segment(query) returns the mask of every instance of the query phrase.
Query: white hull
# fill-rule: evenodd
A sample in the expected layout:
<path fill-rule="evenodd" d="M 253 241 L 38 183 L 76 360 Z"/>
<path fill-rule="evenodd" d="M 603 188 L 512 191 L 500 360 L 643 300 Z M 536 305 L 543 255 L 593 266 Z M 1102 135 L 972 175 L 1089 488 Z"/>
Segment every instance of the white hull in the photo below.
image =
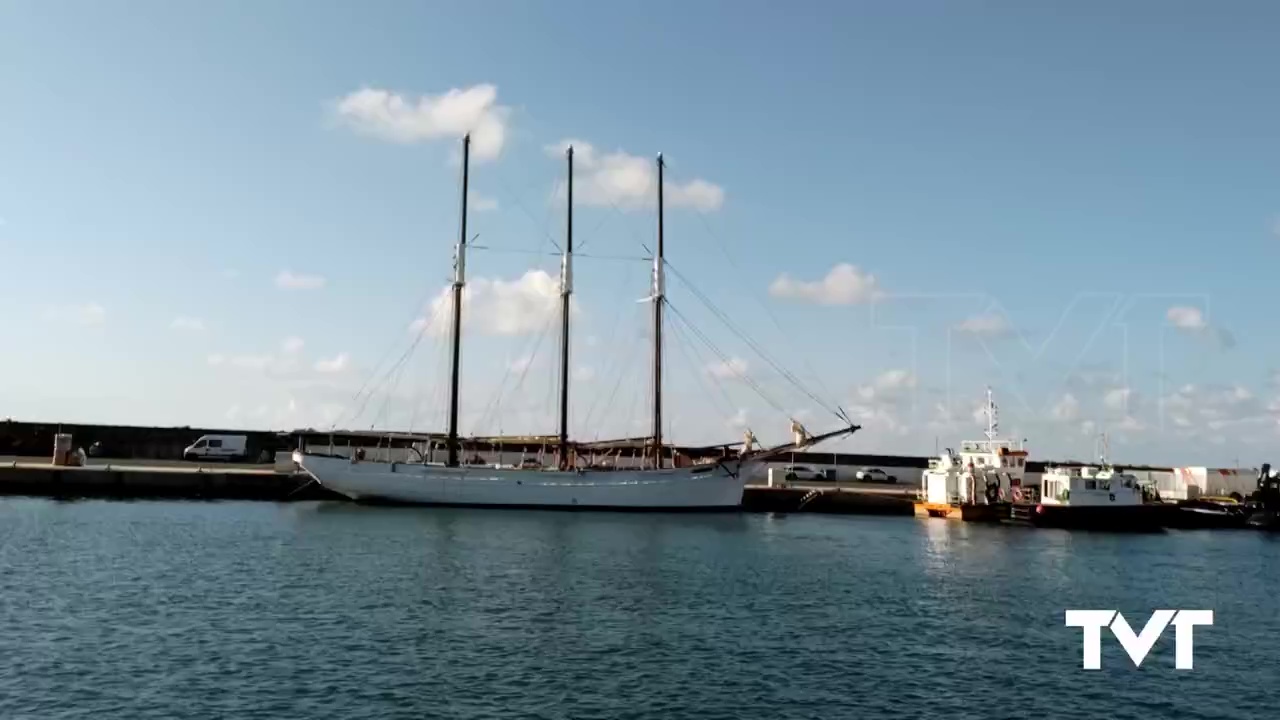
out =
<path fill-rule="evenodd" d="M 293 460 L 321 485 L 353 499 L 436 505 L 634 509 L 734 509 L 741 505 L 745 480 L 735 460 L 722 465 L 657 470 L 551 471 L 477 467 L 452 468 L 436 465 L 354 462 L 343 458 L 294 453 Z"/>

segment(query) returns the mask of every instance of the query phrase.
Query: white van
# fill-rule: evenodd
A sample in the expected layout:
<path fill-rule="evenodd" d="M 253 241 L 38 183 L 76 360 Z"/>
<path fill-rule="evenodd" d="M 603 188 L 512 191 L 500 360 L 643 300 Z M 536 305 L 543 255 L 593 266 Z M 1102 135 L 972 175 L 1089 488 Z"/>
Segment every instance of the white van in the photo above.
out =
<path fill-rule="evenodd" d="M 183 457 L 187 460 L 235 460 L 242 459 L 246 453 L 247 439 L 245 435 L 224 435 L 217 434 L 202 436 L 184 450 Z"/>

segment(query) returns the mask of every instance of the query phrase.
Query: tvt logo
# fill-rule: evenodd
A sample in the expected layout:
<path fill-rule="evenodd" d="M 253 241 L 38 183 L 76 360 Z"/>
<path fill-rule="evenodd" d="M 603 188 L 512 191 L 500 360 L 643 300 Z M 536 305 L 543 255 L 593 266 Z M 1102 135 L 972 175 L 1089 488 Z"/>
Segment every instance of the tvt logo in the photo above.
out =
<path fill-rule="evenodd" d="M 1175 668 L 1181 670 L 1193 670 L 1193 639 L 1194 627 L 1198 625 L 1213 625 L 1213 610 L 1156 610 L 1139 634 L 1135 634 L 1125 618 L 1117 610 L 1065 610 L 1065 623 L 1066 627 L 1079 627 L 1083 629 L 1083 669 L 1096 670 L 1101 668 L 1101 631 L 1103 627 L 1108 627 L 1132 660 L 1138 668 L 1169 624 L 1175 626 Z"/>

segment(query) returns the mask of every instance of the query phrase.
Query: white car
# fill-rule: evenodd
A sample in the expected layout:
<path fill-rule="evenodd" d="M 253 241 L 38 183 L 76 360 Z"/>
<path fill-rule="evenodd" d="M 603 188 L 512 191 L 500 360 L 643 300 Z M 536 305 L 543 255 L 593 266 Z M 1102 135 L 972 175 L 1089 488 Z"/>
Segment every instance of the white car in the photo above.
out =
<path fill-rule="evenodd" d="M 788 465 L 783 470 L 784 477 L 789 481 L 795 481 L 826 480 L 827 476 L 824 472 L 807 466 L 797 465 Z"/>
<path fill-rule="evenodd" d="M 872 483 L 897 483 L 896 477 L 890 475 L 881 469 L 875 468 L 865 468 L 856 473 L 855 477 L 859 482 Z"/>

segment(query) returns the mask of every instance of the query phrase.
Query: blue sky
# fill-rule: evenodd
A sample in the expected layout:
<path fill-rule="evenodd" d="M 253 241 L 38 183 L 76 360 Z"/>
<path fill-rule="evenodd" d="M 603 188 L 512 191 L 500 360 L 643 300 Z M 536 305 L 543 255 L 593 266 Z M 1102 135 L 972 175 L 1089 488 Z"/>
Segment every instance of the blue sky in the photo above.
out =
<path fill-rule="evenodd" d="M 865 428 L 842 449 L 925 453 L 981 431 L 972 414 L 990 383 L 1002 408 L 1002 430 L 1023 435 L 1041 457 L 1088 457 L 1105 429 L 1117 461 L 1250 466 L 1271 458 L 1280 426 L 1272 302 L 1266 289 L 1280 255 L 1280 107 L 1271 80 L 1280 57 L 1273 35 L 1280 11 L 1269 3 L 1131 2 L 1116 7 L 1073 3 L 722 3 L 298 2 L 8 2 L 0 5 L 0 305 L 7 317 L 0 363 L 0 415 L 32 420 L 258 427 L 442 427 L 445 369 L 440 323 L 417 332 L 448 279 L 458 220 L 458 133 L 474 132 L 470 233 L 491 250 L 472 251 L 465 351 L 464 432 L 554 432 L 555 298 L 563 220 L 561 142 L 577 146 L 574 429 L 577 437 L 644 432 L 647 376 L 646 247 L 653 249 L 652 158 L 668 158 L 667 254 L 672 267 L 766 352 L 755 353 L 674 276 L 670 302 L 719 352 L 673 318 L 668 331 L 669 432 L 684 442 L 735 440 L 744 424 L 775 438 L 794 414 L 818 432 L 835 419 L 774 371 L 765 355 L 796 374 L 825 405 L 845 407 Z"/>

